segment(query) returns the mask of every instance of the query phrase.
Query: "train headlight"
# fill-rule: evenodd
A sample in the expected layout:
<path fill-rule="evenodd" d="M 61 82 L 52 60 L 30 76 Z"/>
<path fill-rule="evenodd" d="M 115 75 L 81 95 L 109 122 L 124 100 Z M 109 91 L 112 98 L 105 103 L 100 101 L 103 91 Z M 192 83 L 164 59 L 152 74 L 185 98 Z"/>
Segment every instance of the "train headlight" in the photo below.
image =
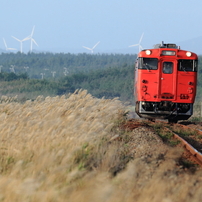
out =
<path fill-rule="evenodd" d="M 147 50 L 145 51 L 146 55 L 151 55 L 151 50 Z"/>
<path fill-rule="evenodd" d="M 147 80 L 144 80 L 143 78 L 142 83 L 147 83 Z"/>
<path fill-rule="evenodd" d="M 189 57 L 192 55 L 191 52 L 186 52 L 186 56 Z"/>

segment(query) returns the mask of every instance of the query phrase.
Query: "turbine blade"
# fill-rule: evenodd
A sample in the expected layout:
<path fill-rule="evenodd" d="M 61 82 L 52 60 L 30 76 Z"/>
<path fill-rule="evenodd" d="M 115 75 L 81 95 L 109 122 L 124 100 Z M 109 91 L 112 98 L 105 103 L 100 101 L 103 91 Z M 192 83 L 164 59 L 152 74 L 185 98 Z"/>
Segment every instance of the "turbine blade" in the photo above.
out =
<path fill-rule="evenodd" d="M 138 44 L 133 44 L 135 45 L 131 45 L 128 47 L 132 47 L 140 45 Z"/>
<path fill-rule="evenodd" d="M 99 41 L 100 42 L 96 43 L 92 49 L 93 49 L 101 42 Z"/>
<path fill-rule="evenodd" d="M 12 48 L 7 48 L 7 50 L 16 50 L 18 49 Z"/>
<path fill-rule="evenodd" d="M 32 38 L 28 36 L 29 37 L 24 38 L 22 41 L 30 40 Z"/>
<path fill-rule="evenodd" d="M 7 49 L 7 45 L 5 39 L 3 37 L 4 44 L 6 49 Z"/>
<path fill-rule="evenodd" d="M 84 46 L 82 47 L 84 48 L 92 51 L 92 49 Z"/>
<path fill-rule="evenodd" d="M 33 38 L 31 39 L 35 44 L 35 45 L 39 46 L 38 45 L 37 43 Z"/>
<path fill-rule="evenodd" d="M 144 33 L 143 32 L 139 41 L 139 45 L 141 43 Z"/>
<path fill-rule="evenodd" d="M 17 38 L 13 36 L 12 36 L 14 39 L 20 42 L 22 41 Z"/>
<path fill-rule="evenodd" d="M 33 36 L 34 31 L 35 27 L 34 25 L 31 33 L 31 36 Z"/>

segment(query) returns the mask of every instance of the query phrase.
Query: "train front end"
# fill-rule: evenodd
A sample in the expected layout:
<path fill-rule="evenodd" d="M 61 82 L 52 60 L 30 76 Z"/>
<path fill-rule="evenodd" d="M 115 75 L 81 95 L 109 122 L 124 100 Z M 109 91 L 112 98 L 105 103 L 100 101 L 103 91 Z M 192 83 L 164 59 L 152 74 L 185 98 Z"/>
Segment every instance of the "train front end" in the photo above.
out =
<path fill-rule="evenodd" d="M 134 84 L 136 104 L 136 112 L 139 116 L 143 118 L 154 119 L 167 119 L 171 122 L 176 122 L 179 120 L 187 120 L 193 113 L 193 104 L 195 100 L 196 93 L 197 77 L 197 66 L 198 58 L 196 54 L 189 51 L 182 50 L 174 44 L 166 44 L 162 43 L 157 45 L 152 49 L 144 50 L 139 53 L 138 56 L 135 67 L 135 82 Z"/>

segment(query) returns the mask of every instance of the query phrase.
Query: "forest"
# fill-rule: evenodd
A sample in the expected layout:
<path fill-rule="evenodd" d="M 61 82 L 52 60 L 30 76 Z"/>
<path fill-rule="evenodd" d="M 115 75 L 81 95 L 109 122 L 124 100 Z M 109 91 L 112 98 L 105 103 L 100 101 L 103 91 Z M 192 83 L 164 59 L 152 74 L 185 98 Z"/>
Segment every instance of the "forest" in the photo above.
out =
<path fill-rule="evenodd" d="M 5 72 L 10 73 L 12 72 L 18 74 L 27 73 L 30 79 L 57 79 L 62 77 L 80 72 L 86 73 L 92 70 L 104 69 L 110 67 L 120 67 L 124 66 L 133 65 L 137 55 L 127 54 L 89 54 L 83 53 L 79 54 L 63 53 L 28 53 L 26 54 L 18 52 L 16 53 L 4 53 L 0 54 L 0 72 Z"/>
<path fill-rule="evenodd" d="M 17 96 L 19 101 L 34 100 L 38 95 L 49 96 L 54 96 L 72 93 L 77 89 L 85 89 L 94 96 L 100 98 L 104 97 L 108 99 L 111 99 L 115 97 L 119 97 L 121 101 L 132 104 L 134 104 L 133 90 L 134 74 L 134 64 L 137 56 L 134 54 L 89 54 L 84 53 L 80 54 L 60 53 L 55 54 L 51 53 L 31 53 L 25 54 L 17 52 L 19 53 L 2 53 L 0 56 L 0 96 L 8 96 L 13 97 Z M 201 74 L 202 70 L 202 56 L 199 56 L 198 77 L 198 81 L 197 100 L 200 100 L 202 92 Z"/>

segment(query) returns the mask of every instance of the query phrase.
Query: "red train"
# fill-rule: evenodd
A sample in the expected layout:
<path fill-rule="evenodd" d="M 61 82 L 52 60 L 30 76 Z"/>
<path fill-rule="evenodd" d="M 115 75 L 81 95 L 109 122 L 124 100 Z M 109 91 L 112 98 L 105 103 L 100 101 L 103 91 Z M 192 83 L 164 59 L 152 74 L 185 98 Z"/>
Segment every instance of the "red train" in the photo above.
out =
<path fill-rule="evenodd" d="M 193 113 L 193 104 L 195 100 L 196 93 L 197 77 L 198 56 L 194 53 L 189 51 L 182 50 L 174 44 L 165 44 L 163 43 L 155 45 L 153 49 L 142 50 L 138 55 L 135 67 L 135 73 L 134 94 L 136 102 L 135 110 L 138 115 L 143 118 L 154 119 L 168 119 L 169 122 L 173 122 L 175 123 L 179 120 L 187 120 Z"/>

